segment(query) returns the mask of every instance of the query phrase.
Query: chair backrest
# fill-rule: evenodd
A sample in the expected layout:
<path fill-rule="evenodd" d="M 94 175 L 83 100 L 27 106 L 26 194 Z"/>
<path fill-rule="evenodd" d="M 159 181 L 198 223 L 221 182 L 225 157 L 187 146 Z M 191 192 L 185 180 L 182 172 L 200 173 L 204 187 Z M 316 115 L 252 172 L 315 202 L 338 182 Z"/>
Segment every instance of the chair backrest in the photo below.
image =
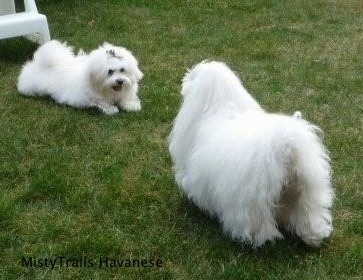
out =
<path fill-rule="evenodd" d="M 11 14 L 15 13 L 15 5 L 14 1 L 6 1 L 0 0 L 0 16 L 3 15 Z"/>

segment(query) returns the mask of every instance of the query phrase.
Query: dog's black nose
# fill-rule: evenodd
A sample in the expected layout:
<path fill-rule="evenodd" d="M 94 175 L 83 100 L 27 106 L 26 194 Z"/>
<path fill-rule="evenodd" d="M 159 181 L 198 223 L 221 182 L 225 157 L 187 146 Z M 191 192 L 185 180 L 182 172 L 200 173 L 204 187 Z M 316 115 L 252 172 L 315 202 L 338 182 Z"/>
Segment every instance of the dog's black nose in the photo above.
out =
<path fill-rule="evenodd" d="M 119 79 L 116 80 L 117 85 L 122 85 L 123 84 L 123 80 Z"/>

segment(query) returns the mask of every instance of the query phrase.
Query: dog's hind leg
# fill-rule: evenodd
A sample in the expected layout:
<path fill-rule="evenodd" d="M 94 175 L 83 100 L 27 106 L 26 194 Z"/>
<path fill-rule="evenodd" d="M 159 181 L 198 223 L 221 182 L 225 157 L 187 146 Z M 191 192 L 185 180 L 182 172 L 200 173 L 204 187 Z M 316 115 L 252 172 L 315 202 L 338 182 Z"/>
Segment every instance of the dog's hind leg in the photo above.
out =
<path fill-rule="evenodd" d="M 273 241 L 276 239 L 282 239 L 283 237 L 277 228 L 276 222 L 269 209 L 252 209 L 249 207 L 245 209 L 239 209 L 242 210 L 238 213 L 224 213 L 222 219 L 224 231 L 228 233 L 233 239 L 243 242 L 248 242 L 255 248 L 259 247 L 263 245 L 268 241 Z"/>
<path fill-rule="evenodd" d="M 254 248 L 262 246 L 265 242 L 283 238 L 282 234 L 278 230 L 275 213 L 276 211 L 278 198 L 281 192 L 281 185 L 277 177 L 266 180 L 252 180 L 253 184 L 249 185 L 244 184 L 245 189 L 248 189 L 249 191 L 236 195 L 234 201 L 231 200 L 229 205 L 234 207 L 225 207 L 221 219 L 225 231 L 229 232 L 234 239 L 251 243 Z M 268 174 L 255 173 L 259 176 L 266 178 Z"/>

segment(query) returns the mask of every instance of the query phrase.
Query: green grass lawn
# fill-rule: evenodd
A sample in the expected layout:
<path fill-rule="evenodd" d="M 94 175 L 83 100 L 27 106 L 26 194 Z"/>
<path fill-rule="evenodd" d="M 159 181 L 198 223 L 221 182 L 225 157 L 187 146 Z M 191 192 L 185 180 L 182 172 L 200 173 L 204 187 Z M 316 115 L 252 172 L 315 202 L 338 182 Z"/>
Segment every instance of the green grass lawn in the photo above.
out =
<path fill-rule="evenodd" d="M 38 9 L 47 16 L 52 37 L 88 51 L 94 49 L 104 41 L 129 48 L 139 60 L 141 70 L 146 74 L 139 88 L 144 110 L 137 113 L 123 113 L 109 117 L 93 109 L 79 110 L 56 104 L 49 99 L 26 98 L 17 93 L 16 82 L 22 64 L 31 57 L 37 45 L 21 38 L 0 40 L 0 279 L 362 279 L 363 271 L 363 54 L 363 6 L 361 0 L 341 0 L 169 1 L 106 1 L 37 0 Z M 219 224 L 191 205 L 175 185 L 166 140 L 180 104 L 180 90 L 181 80 L 187 68 L 207 58 L 225 61 L 239 74 L 246 87 L 268 111 L 290 114 L 297 110 L 302 111 L 304 117 L 323 128 L 326 145 L 331 152 L 336 201 L 334 207 L 334 233 L 319 249 L 308 248 L 295 237 L 289 237 L 255 251 L 224 236 Z M 31 268 L 22 267 L 22 257 L 52 258 L 62 256 L 73 260 L 87 257 L 97 264 L 100 257 L 123 259 L 162 259 L 162 267 L 142 268 L 71 267 Z"/>

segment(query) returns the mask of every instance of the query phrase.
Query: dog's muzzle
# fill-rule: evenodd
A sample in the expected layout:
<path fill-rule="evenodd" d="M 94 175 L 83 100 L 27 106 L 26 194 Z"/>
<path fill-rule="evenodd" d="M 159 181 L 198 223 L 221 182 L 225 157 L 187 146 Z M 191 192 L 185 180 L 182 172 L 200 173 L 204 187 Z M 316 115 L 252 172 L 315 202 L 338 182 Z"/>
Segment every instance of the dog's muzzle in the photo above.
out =
<path fill-rule="evenodd" d="M 123 82 L 123 80 L 119 79 L 117 79 L 115 84 L 112 88 L 116 91 L 118 91 L 122 90 Z"/>

